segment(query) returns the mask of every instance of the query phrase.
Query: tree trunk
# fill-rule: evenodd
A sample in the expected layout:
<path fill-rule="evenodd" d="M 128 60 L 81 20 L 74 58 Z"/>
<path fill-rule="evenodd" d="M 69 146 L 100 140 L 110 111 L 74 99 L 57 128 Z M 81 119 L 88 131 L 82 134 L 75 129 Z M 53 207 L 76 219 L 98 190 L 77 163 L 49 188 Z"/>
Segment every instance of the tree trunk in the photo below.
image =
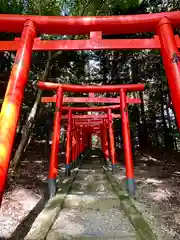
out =
<path fill-rule="evenodd" d="M 151 119 L 152 121 L 150 127 L 150 129 L 154 129 L 151 131 L 151 138 L 152 146 L 161 147 L 161 142 L 160 142 L 158 137 L 157 126 L 156 113 L 154 112 L 153 111 Z M 156 140 L 154 142 L 154 136 Z"/>
<path fill-rule="evenodd" d="M 157 148 L 161 147 L 160 146 L 158 135 L 158 133 L 155 128 L 155 132 L 156 140 Z"/>
<path fill-rule="evenodd" d="M 14 170 L 18 167 L 19 163 L 22 158 L 24 152 L 28 145 L 29 139 L 31 135 L 35 119 L 35 118 L 37 115 L 38 109 L 40 102 L 42 94 L 42 90 L 39 89 L 37 94 L 35 102 L 28 117 L 27 121 L 23 127 L 23 133 L 22 138 L 18 147 L 15 153 L 13 160 L 13 166 Z M 48 61 L 47 61 L 45 69 L 42 76 L 42 80 L 45 80 L 47 77 L 49 72 L 51 60 L 51 52 L 49 52 L 48 55 Z"/>
<path fill-rule="evenodd" d="M 139 146 L 143 148 L 148 146 L 148 135 L 146 122 L 145 115 L 144 107 L 143 94 L 142 92 L 139 92 L 139 95 L 141 100 L 140 111 L 138 105 L 136 105 L 134 106 L 136 110 L 136 116 L 137 116 L 136 120 L 138 127 L 138 134 Z M 131 63 L 132 77 L 132 81 L 135 85 L 136 84 L 138 83 L 137 79 L 139 79 L 139 75 L 138 70 L 139 69 L 138 64 L 136 60 L 132 59 Z"/>
<path fill-rule="evenodd" d="M 172 135 L 170 135 L 171 131 L 170 127 L 169 129 L 166 122 L 165 114 L 164 114 L 165 112 L 164 107 L 165 103 L 164 98 L 164 93 L 163 84 L 161 84 L 160 89 L 160 95 L 161 93 L 160 97 L 161 111 L 162 120 L 164 128 L 164 145 L 165 147 L 170 149 L 174 149 L 174 139 Z"/>
<path fill-rule="evenodd" d="M 169 105 L 168 107 L 169 101 L 168 95 L 166 95 L 166 109 L 168 124 L 170 129 L 172 130 L 172 124 L 170 115 L 169 110 Z"/>

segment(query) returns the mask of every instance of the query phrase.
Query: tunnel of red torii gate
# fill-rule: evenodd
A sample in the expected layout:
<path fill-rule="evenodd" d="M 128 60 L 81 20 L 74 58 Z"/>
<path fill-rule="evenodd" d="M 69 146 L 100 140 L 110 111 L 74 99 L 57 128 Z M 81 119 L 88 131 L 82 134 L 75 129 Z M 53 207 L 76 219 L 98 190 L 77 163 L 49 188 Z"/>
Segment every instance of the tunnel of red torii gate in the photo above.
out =
<path fill-rule="evenodd" d="M 135 195 L 135 188 L 134 173 L 132 155 L 130 132 L 128 114 L 128 103 L 140 103 L 140 99 L 128 98 L 125 93 L 132 91 L 140 91 L 144 90 L 144 84 L 134 84 L 112 85 L 95 85 L 91 86 L 85 85 L 74 85 L 62 84 L 40 81 L 42 82 L 38 82 L 38 87 L 43 90 L 56 91 L 56 95 L 52 97 L 42 98 L 41 102 L 55 102 L 56 108 L 54 115 L 54 124 L 50 165 L 48 180 L 49 186 L 49 192 L 50 196 L 55 195 L 56 185 L 56 181 L 58 170 L 58 155 L 60 134 L 59 130 L 61 127 L 61 119 L 68 119 L 66 148 L 66 165 L 65 163 L 66 170 L 65 172 L 68 177 L 71 172 L 71 167 L 76 165 L 76 159 L 89 149 L 91 149 L 92 137 L 92 133 L 95 133 L 99 135 L 101 140 L 101 147 L 105 160 L 107 161 L 111 160 L 112 168 L 112 172 L 115 173 L 116 167 L 116 160 L 113 125 L 113 118 L 117 118 L 121 116 L 125 159 L 127 186 L 127 188 L 130 194 Z M 107 106 L 80 107 L 64 106 L 62 105 L 69 103 L 68 97 L 63 98 L 64 92 L 98 93 L 113 92 L 119 93 L 119 97 L 112 100 L 115 103 L 119 102 L 119 104 Z M 90 111 L 107 112 L 103 115 L 97 115 L 93 119 L 91 115 L 74 115 L 72 114 L 80 111 L 85 112 Z M 72 102 L 94 102 L 94 96 L 92 95 L 87 98 L 70 97 Z M 104 98 L 96 97 L 96 103 L 99 103 L 98 99 L 102 103 L 111 103 L 111 98 Z M 119 109 L 120 114 L 112 114 L 112 109 Z M 67 112 L 69 113 L 63 116 L 63 112 Z"/>
<path fill-rule="evenodd" d="M 69 50 L 94 50 L 147 49 L 155 49 L 159 50 L 162 57 L 168 83 L 173 106 L 175 111 L 178 125 L 180 128 L 180 110 L 179 106 L 180 100 L 180 75 L 179 62 L 180 58 L 178 49 L 180 46 L 179 36 L 174 34 L 175 30 L 180 28 L 180 11 L 175 12 L 168 12 L 147 14 L 120 16 L 73 17 L 51 16 L 12 15 L 6 14 L 0 14 L 0 32 L 9 32 L 21 34 L 21 38 L 15 38 L 14 41 L 0 41 L 0 51 L 16 51 L 16 55 L 1 110 L 0 121 L 0 134 L 1 138 L 0 145 L 0 200 L 2 199 L 8 171 L 11 154 L 22 102 L 24 94 L 24 90 L 27 84 L 31 60 L 32 51 L 46 51 Z M 124 34 L 143 33 L 148 32 L 154 33 L 154 36 L 150 39 L 103 39 L 104 35 L 113 34 Z M 90 37 L 85 40 L 41 40 L 40 34 L 71 35 L 86 35 Z"/>

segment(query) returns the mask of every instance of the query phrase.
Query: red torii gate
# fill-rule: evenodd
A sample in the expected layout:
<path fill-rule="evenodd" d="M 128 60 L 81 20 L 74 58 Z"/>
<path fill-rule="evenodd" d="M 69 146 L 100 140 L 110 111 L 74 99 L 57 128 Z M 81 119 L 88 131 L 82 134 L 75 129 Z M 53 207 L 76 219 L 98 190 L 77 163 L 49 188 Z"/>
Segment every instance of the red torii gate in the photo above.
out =
<path fill-rule="evenodd" d="M 107 118 L 109 131 L 110 149 L 110 154 L 112 162 L 112 168 L 113 174 L 115 171 L 115 156 L 114 137 L 112 123 L 112 118 L 111 109 L 120 109 L 121 116 L 122 122 L 122 129 L 124 145 L 125 161 L 126 168 L 127 186 L 129 193 L 133 195 L 135 194 L 135 186 L 133 165 L 132 156 L 131 142 L 130 135 L 128 113 L 128 103 L 129 98 L 126 97 L 126 93 L 130 91 L 140 91 L 144 90 L 144 84 L 133 84 L 111 85 L 103 85 L 99 86 L 95 85 L 92 86 L 88 85 L 78 85 L 62 84 L 47 82 L 38 82 L 38 87 L 43 90 L 47 90 L 56 91 L 56 107 L 54 119 L 54 124 L 52 146 L 49 175 L 48 179 L 50 196 L 54 195 L 56 191 L 56 183 L 58 164 L 58 154 L 60 134 L 59 130 L 62 117 L 62 112 L 68 109 L 68 126 L 67 133 L 66 156 L 66 175 L 70 175 L 70 162 L 71 142 L 72 120 L 72 112 L 83 111 L 107 111 Z M 119 101 L 119 105 L 106 106 L 86 107 L 67 107 L 63 106 L 63 94 L 66 92 L 81 92 L 85 93 L 112 92 L 119 92 L 120 96 Z M 102 137 L 102 141 L 104 140 L 102 147 L 107 140 Z M 43 98 L 42 101 L 47 103 L 47 98 Z M 106 151 L 103 146 L 104 155 Z M 87 118 L 85 124 L 88 125 Z M 101 120 L 98 120 L 98 123 L 101 123 Z M 90 102 L 92 97 L 90 97 Z M 77 152 L 80 154 L 80 151 Z M 77 99 L 80 100 L 80 98 Z M 137 101 L 137 99 L 134 100 Z M 80 123 L 83 124 L 83 122 Z"/>
<path fill-rule="evenodd" d="M 179 37 L 174 35 L 173 29 L 180 28 L 180 12 L 168 12 L 149 14 L 144 14 L 124 16 L 108 16 L 86 17 L 36 16 L 26 15 L 22 15 L 0 14 L 0 32 L 6 32 L 21 33 L 21 38 L 13 41 L 0 41 L 0 51 L 17 51 L 1 111 L 0 120 L 0 201 L 1 201 L 7 176 L 12 147 L 17 125 L 21 105 L 24 93 L 24 89 L 27 83 L 32 51 L 57 50 L 78 50 L 129 49 L 160 49 L 166 73 L 172 101 L 176 114 L 178 125 L 180 129 L 180 110 L 179 106 L 180 100 L 180 65 L 179 61 L 180 57 L 178 50 L 180 43 Z M 36 37 L 37 33 L 42 34 L 76 35 L 85 34 L 91 35 L 89 40 L 76 40 L 42 41 Z M 106 40 L 102 39 L 102 34 L 125 34 L 140 33 L 142 32 L 154 32 L 157 34 L 151 39 L 124 39 Z"/>
<path fill-rule="evenodd" d="M 88 127 L 90 126 L 91 132 L 91 136 L 93 133 L 98 134 L 101 140 L 101 144 L 102 150 L 104 154 L 106 161 L 109 161 L 110 159 L 109 152 L 109 148 L 107 132 L 107 127 L 109 130 L 112 126 L 110 122 L 106 120 L 108 120 L 108 115 L 110 112 L 107 114 L 91 115 L 72 115 L 72 119 L 74 119 L 73 124 L 74 127 L 78 127 L 82 128 L 83 126 Z M 120 114 L 115 114 L 111 113 L 112 120 L 113 119 L 115 119 L 120 118 Z M 113 154 L 112 153 L 111 158 L 112 163 L 116 164 L 115 154 Z M 68 115 L 64 115 L 66 116 L 62 116 L 62 119 L 67 119 L 70 121 L 68 118 Z M 111 153 L 115 152 L 114 151 L 114 145 L 113 147 L 112 143 L 110 147 L 113 148 L 110 152 Z M 73 166 L 75 166 L 76 161 L 72 159 Z M 114 137 L 112 134 L 111 137 L 110 142 L 113 136 L 114 139 Z M 82 149 L 81 152 L 83 152 L 83 148 L 83 147 L 79 149 Z M 115 171 L 115 168 L 112 168 L 113 171 Z M 69 151 L 69 149 L 66 150 Z M 74 156 L 73 153 L 72 156 Z M 42 100 L 43 102 L 43 97 Z M 64 103 L 64 98 L 63 101 Z"/>

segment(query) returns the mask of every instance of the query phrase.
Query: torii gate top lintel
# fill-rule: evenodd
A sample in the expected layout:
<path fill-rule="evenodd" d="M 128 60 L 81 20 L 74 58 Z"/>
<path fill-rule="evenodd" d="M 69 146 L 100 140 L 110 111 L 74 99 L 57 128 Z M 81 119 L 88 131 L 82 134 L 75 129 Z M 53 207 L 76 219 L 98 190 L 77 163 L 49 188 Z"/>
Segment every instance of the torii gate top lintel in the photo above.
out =
<path fill-rule="evenodd" d="M 167 12 L 148 14 L 129 15 L 121 16 L 58 16 L 39 16 L 25 15 L 3 14 L 0 15 L 0 32 L 13 32 L 18 33 L 22 32 L 25 20 L 31 20 L 35 25 L 37 30 L 40 34 L 59 34 L 74 35 L 87 34 L 94 31 L 101 31 L 105 34 L 127 34 L 141 32 L 154 32 L 160 20 L 165 17 L 169 18 L 174 28 L 180 28 L 180 10 L 175 12 Z"/>

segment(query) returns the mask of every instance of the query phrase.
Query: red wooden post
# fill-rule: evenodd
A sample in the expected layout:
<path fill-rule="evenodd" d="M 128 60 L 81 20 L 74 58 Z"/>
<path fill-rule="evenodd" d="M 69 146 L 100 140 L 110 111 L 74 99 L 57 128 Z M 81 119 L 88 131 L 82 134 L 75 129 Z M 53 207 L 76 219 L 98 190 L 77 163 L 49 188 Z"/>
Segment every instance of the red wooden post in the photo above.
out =
<path fill-rule="evenodd" d="M 100 139 L 101 145 L 101 149 L 104 155 L 105 155 L 104 142 L 104 140 L 103 127 L 101 123 L 100 130 Z"/>
<path fill-rule="evenodd" d="M 83 153 L 85 150 L 85 139 L 84 130 L 84 126 L 82 129 L 82 143 Z"/>
<path fill-rule="evenodd" d="M 103 120 L 103 124 L 101 124 L 100 128 L 100 132 L 101 146 L 105 162 L 106 165 L 108 158 L 107 160 L 107 156 L 106 153 L 107 155 L 106 149 L 107 151 L 106 147 L 106 143 L 107 145 L 106 140 L 107 134 L 106 130 L 107 130 L 105 125 Z"/>
<path fill-rule="evenodd" d="M 87 148 L 86 151 L 89 147 L 89 128 L 87 123 L 86 132 L 86 136 Z"/>
<path fill-rule="evenodd" d="M 17 52 L 12 70 L 8 84 L 5 96 L 1 110 L 0 119 L 0 203 L 1 203 L 4 190 L 6 182 L 9 165 L 10 158 L 16 129 L 19 116 L 20 109 L 24 93 L 24 89 L 27 83 L 31 60 L 32 50 L 33 45 L 36 32 L 35 26 L 34 26 L 33 22 L 29 21 L 25 21 L 23 31 L 21 35 L 20 45 Z"/>
<path fill-rule="evenodd" d="M 104 129 L 103 133 L 104 137 L 104 152 L 106 161 L 109 161 L 109 148 L 108 144 L 109 146 L 108 141 L 107 128 L 105 120 L 104 119 L 103 126 L 104 124 Z"/>
<path fill-rule="evenodd" d="M 79 131 L 79 127 L 77 127 L 77 157 L 78 165 L 80 161 L 79 162 L 80 158 L 80 142 Z"/>
<path fill-rule="evenodd" d="M 72 133 L 72 166 L 75 167 L 76 167 L 76 143 L 75 128 L 75 122 L 73 119 Z"/>
<path fill-rule="evenodd" d="M 111 109 L 108 109 L 108 117 L 109 131 L 110 147 L 110 152 L 112 164 L 112 172 L 115 173 L 116 171 L 116 160 L 114 140 L 114 135 L 112 123 L 112 116 Z"/>
<path fill-rule="evenodd" d="M 80 154 L 84 153 L 83 152 L 83 127 L 81 124 L 80 129 Z"/>
<path fill-rule="evenodd" d="M 77 163 L 78 158 L 78 140 L 77 131 L 77 127 L 75 127 L 75 142 L 76 140 L 75 149 L 75 155 L 76 165 L 78 162 Z"/>
<path fill-rule="evenodd" d="M 87 122 L 86 131 L 86 151 L 89 147 L 89 131 L 88 124 Z"/>
<path fill-rule="evenodd" d="M 56 180 L 58 172 L 58 161 L 59 143 L 60 137 L 61 121 L 62 111 L 63 93 L 62 88 L 59 88 L 57 92 L 56 99 L 56 107 L 54 115 L 54 123 L 52 141 L 52 146 L 51 153 L 49 170 L 48 181 L 48 185 L 50 197 L 54 196 L 56 192 Z"/>
<path fill-rule="evenodd" d="M 92 127 L 90 127 L 89 130 L 89 149 L 92 149 Z"/>
<path fill-rule="evenodd" d="M 65 174 L 66 176 L 70 176 L 71 174 L 70 164 L 71 160 L 71 139 L 72 123 L 72 112 L 70 109 L 68 112 L 68 124 L 67 135 L 66 150 L 66 169 Z"/>
<path fill-rule="evenodd" d="M 90 126 L 88 126 L 87 129 L 87 137 L 88 149 L 89 149 L 91 144 L 90 143 Z"/>
<path fill-rule="evenodd" d="M 127 188 L 130 194 L 135 195 L 135 185 L 134 174 L 134 170 L 132 156 L 132 151 L 131 142 L 129 125 L 128 112 L 128 108 L 126 100 L 126 93 L 123 89 L 121 90 L 120 91 L 120 106 L 122 122 L 122 129 L 124 148 L 125 160 L 126 170 L 127 184 Z"/>
<path fill-rule="evenodd" d="M 165 17 L 159 22 L 157 30 L 159 36 L 161 47 L 161 52 L 167 78 L 173 105 L 176 113 L 177 121 L 179 129 L 180 129 L 180 106 L 179 108 L 180 102 L 180 56 L 178 48 L 175 39 L 170 19 L 169 19 Z"/>
<path fill-rule="evenodd" d="M 82 156 L 81 155 L 81 129 L 82 128 L 78 127 L 78 156 L 79 160 L 80 160 Z"/>
<path fill-rule="evenodd" d="M 86 151 L 87 145 L 87 141 L 86 143 L 87 139 L 86 130 L 86 126 L 84 124 L 83 128 L 83 132 L 84 142 L 84 151 Z"/>

